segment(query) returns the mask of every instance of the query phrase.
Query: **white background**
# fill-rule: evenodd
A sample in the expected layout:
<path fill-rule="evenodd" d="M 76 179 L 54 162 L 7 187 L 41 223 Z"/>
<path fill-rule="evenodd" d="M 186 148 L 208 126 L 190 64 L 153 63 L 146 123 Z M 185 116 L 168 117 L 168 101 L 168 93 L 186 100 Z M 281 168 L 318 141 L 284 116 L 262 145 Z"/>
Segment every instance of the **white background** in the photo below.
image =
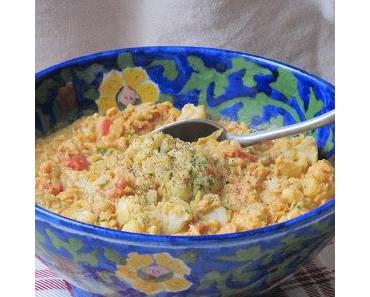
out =
<path fill-rule="evenodd" d="M 185 0 L 162 0 L 158 1 L 148 0 L 104 1 L 99 0 L 36 0 L 36 68 L 40 69 L 60 61 L 88 53 L 110 49 L 143 45 L 193 45 L 225 48 L 244 51 L 283 61 L 316 74 L 334 83 L 334 0 Z"/>

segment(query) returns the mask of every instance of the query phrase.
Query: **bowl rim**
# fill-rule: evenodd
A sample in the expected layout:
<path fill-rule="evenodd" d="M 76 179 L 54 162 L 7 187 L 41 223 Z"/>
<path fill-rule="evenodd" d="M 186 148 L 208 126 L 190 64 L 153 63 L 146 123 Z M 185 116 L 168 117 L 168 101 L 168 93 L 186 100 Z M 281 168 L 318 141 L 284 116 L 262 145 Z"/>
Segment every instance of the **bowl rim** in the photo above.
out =
<path fill-rule="evenodd" d="M 70 230 L 74 230 L 88 234 L 98 235 L 104 239 L 112 239 L 133 242 L 147 242 L 156 245 L 160 244 L 181 245 L 190 245 L 199 244 L 203 245 L 214 241 L 218 242 L 221 240 L 232 242 L 236 240 L 251 239 L 259 239 L 298 228 L 330 215 L 335 215 L 335 196 L 322 205 L 292 219 L 279 223 L 263 227 L 245 231 L 232 233 L 194 236 L 162 235 L 156 235 L 140 233 L 134 233 L 88 224 L 65 217 L 40 206 L 35 203 L 35 220 L 42 220 L 58 227 L 62 226 Z M 101 57 L 118 55 L 123 52 L 153 50 L 177 51 L 179 50 L 198 50 L 232 54 L 242 56 L 257 61 L 284 68 L 290 70 L 318 83 L 334 92 L 336 88 L 331 83 L 315 75 L 285 63 L 245 52 L 226 49 L 192 46 L 145 46 L 141 47 L 134 47 L 122 48 L 92 53 L 60 62 L 37 72 L 35 76 L 36 82 L 49 74 L 64 68 L 69 67 L 77 63 L 87 63 Z"/>
<path fill-rule="evenodd" d="M 267 62 L 272 65 L 277 66 L 282 66 L 282 68 L 288 69 L 300 74 L 307 78 L 312 79 L 329 88 L 333 91 L 335 90 L 335 86 L 330 82 L 314 74 L 308 72 L 304 70 L 280 61 L 245 52 L 228 49 L 194 46 L 143 46 L 139 47 L 135 47 L 119 48 L 91 53 L 62 61 L 37 71 L 35 75 L 36 80 L 38 80 L 50 73 L 66 67 L 72 66 L 77 62 L 87 62 L 95 60 L 97 58 L 119 54 L 123 52 L 138 51 L 143 51 L 151 49 L 166 50 L 175 51 L 180 49 L 185 50 L 200 50 L 223 53 L 227 53 L 247 57 L 253 60 L 261 62 Z"/>

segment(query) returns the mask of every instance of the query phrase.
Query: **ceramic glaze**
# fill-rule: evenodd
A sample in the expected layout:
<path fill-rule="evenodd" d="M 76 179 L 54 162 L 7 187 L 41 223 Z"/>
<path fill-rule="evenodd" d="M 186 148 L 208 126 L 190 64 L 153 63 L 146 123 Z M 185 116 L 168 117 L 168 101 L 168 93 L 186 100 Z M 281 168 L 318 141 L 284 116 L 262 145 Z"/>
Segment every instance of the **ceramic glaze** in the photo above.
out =
<path fill-rule="evenodd" d="M 238 233 L 195 237 L 135 234 L 89 225 L 62 217 L 40 207 L 36 206 L 36 255 L 47 265 L 55 270 L 75 286 L 73 290 L 76 296 L 242 296 L 255 295 L 265 291 L 296 271 L 318 253 L 332 237 L 334 232 L 334 198 L 322 206 L 292 220 L 263 228 Z M 36 137 L 40 137 L 67 125 L 82 116 L 104 111 L 113 106 L 123 109 L 129 104 L 170 101 L 179 108 L 188 103 L 206 105 L 207 113 L 214 117 L 246 122 L 252 127 L 259 130 L 291 124 L 308 119 L 334 109 L 334 87 L 324 80 L 284 64 L 244 53 L 215 49 L 188 47 L 147 47 L 116 50 L 94 54 L 65 62 L 36 73 Z M 328 159 L 334 157 L 334 124 L 316 130 L 311 133 L 317 140 L 320 156 Z"/>

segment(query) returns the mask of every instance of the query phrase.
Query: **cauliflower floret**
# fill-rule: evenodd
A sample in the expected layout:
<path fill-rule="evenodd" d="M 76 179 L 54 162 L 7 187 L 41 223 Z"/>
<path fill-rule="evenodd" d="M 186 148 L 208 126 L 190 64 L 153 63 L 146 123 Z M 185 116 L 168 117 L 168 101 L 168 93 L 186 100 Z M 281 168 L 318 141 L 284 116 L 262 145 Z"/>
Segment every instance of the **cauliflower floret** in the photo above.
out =
<path fill-rule="evenodd" d="M 171 199 L 175 198 L 176 199 L 180 199 L 185 201 L 189 201 L 191 199 L 193 191 L 192 192 L 191 177 L 189 171 L 186 169 L 181 169 L 174 172 L 174 178 L 171 179 L 166 186 L 167 190 L 169 194 L 169 198 Z"/>
<path fill-rule="evenodd" d="M 206 117 L 206 113 L 205 106 L 201 105 L 202 106 L 195 106 L 192 104 L 185 104 L 181 110 L 181 114 L 180 115 L 177 119 L 177 121 L 191 119 L 205 119 Z"/>
<path fill-rule="evenodd" d="M 276 158 L 275 162 L 276 166 L 277 174 L 280 175 L 290 177 L 299 177 L 307 171 L 308 167 L 318 160 L 318 152 L 316 143 L 313 137 L 307 137 L 299 136 L 301 137 L 280 139 L 275 141 L 271 151 L 272 156 Z"/>
<path fill-rule="evenodd" d="M 269 212 L 266 206 L 261 203 L 255 203 L 250 205 L 246 208 L 239 210 L 241 211 L 234 212 L 234 215 L 232 219 L 232 223 L 235 224 L 237 231 L 249 230 L 263 226 L 266 226 L 269 222 Z"/>
<path fill-rule="evenodd" d="M 205 194 L 200 200 L 198 204 L 199 212 L 202 213 L 207 213 L 217 207 L 221 205 L 221 200 L 218 194 Z"/>
<path fill-rule="evenodd" d="M 149 191 L 143 196 L 129 196 L 122 198 L 117 202 L 116 211 L 116 219 L 119 228 L 124 231 L 141 233 L 160 234 L 161 232 L 161 223 L 160 216 L 154 205 L 156 202 L 156 195 L 157 195 L 155 191 Z"/>
<path fill-rule="evenodd" d="M 228 212 L 227 211 L 223 206 L 219 206 L 206 214 L 202 216 L 202 220 L 203 219 L 207 221 L 211 221 L 213 220 L 218 222 L 221 224 L 226 224 L 229 220 Z"/>
<path fill-rule="evenodd" d="M 139 233 L 143 233 L 143 231 L 144 231 L 142 227 L 143 227 L 137 220 L 133 219 L 129 221 L 122 227 L 121 231 L 122 230 L 123 231 Z"/>
<path fill-rule="evenodd" d="M 97 199 L 97 197 L 96 188 L 94 184 L 90 182 L 89 181 L 86 177 L 82 177 L 78 179 L 77 179 L 75 183 L 77 187 L 81 190 L 82 196 L 86 199 Z"/>
<path fill-rule="evenodd" d="M 162 229 L 165 234 L 172 234 L 180 232 L 186 224 L 190 222 L 192 218 L 190 204 L 182 200 L 177 200 L 173 201 L 159 202 L 158 207 L 160 210 L 160 218 L 162 226 Z"/>
<path fill-rule="evenodd" d="M 281 195 L 281 197 L 283 201 L 289 203 L 287 204 L 292 204 L 296 201 L 301 201 L 305 198 L 304 197 L 303 191 L 301 183 L 299 179 L 290 179 L 289 181 L 291 184 L 282 190 Z"/>
<path fill-rule="evenodd" d="M 335 191 L 334 173 L 334 169 L 331 165 L 329 161 L 325 160 L 320 160 L 316 163 L 315 163 L 309 168 L 307 173 L 302 182 L 304 194 L 308 197 L 314 202 L 313 206 L 320 204 L 335 196 L 334 195 Z"/>
<path fill-rule="evenodd" d="M 85 120 L 78 123 L 76 127 L 76 133 L 81 139 L 86 141 L 88 142 L 92 142 L 96 141 L 96 120 L 92 117 L 86 119 Z"/>
<path fill-rule="evenodd" d="M 122 198 L 117 202 L 116 207 L 116 217 L 118 225 L 121 227 L 128 222 L 133 219 L 139 214 L 143 212 L 143 210 L 138 198 L 139 197 L 132 196 L 128 196 L 123 198 Z"/>
<path fill-rule="evenodd" d="M 309 165 L 311 165 L 316 162 L 317 162 L 318 158 L 318 150 L 316 142 L 314 137 L 310 136 L 305 136 L 302 140 L 296 147 L 297 153 L 299 157 L 299 158 L 306 159 Z"/>
<path fill-rule="evenodd" d="M 80 210 L 71 215 L 72 218 L 79 221 L 89 224 L 95 224 L 97 218 L 95 214 L 92 212 L 88 210 Z"/>

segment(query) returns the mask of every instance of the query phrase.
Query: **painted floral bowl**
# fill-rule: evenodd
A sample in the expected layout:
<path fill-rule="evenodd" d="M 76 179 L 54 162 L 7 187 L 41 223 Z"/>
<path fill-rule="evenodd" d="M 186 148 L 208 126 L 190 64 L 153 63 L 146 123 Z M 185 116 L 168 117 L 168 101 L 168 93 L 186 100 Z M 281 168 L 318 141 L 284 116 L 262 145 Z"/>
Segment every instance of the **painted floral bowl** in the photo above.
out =
<path fill-rule="evenodd" d="M 334 232 L 334 198 L 322 206 L 296 218 L 279 224 L 244 232 L 223 235 L 195 236 L 166 236 L 129 233 L 86 224 L 62 217 L 36 205 L 36 254 L 44 263 L 58 272 L 73 285 L 73 292 L 78 296 L 250 296 L 265 292 L 281 281 L 295 272 L 318 253 L 332 237 Z M 86 56 L 68 61 L 39 72 L 36 76 L 36 138 L 45 135 L 68 124 L 77 118 L 116 106 L 122 109 L 130 103 L 171 101 L 180 109 L 185 103 L 204 104 L 211 116 L 246 122 L 255 129 L 265 129 L 290 124 L 314 117 L 334 108 L 334 87 L 326 81 L 295 68 L 273 61 L 243 53 L 216 49 L 188 47 L 147 47 L 115 50 Z M 317 141 L 321 158 L 334 158 L 334 124 L 311 132 Z"/>

